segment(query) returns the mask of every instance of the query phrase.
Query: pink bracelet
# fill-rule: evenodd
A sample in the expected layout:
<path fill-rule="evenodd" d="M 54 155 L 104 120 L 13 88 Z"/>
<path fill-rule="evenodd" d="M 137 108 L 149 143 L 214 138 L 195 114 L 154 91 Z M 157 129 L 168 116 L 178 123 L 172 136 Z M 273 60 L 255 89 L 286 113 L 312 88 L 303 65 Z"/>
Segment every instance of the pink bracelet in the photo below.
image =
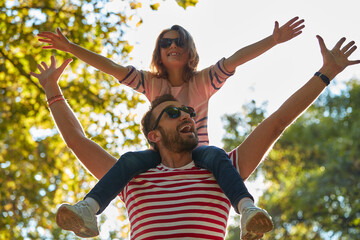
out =
<path fill-rule="evenodd" d="M 54 103 L 61 100 L 65 100 L 62 95 L 61 97 L 53 98 L 52 99 L 52 100 L 48 102 L 48 105 L 49 107 Z"/>
<path fill-rule="evenodd" d="M 59 97 L 63 97 L 63 95 L 59 94 L 61 95 L 56 95 L 52 97 L 51 96 L 48 100 L 47 98 L 47 102 L 49 102 L 54 99 Z"/>

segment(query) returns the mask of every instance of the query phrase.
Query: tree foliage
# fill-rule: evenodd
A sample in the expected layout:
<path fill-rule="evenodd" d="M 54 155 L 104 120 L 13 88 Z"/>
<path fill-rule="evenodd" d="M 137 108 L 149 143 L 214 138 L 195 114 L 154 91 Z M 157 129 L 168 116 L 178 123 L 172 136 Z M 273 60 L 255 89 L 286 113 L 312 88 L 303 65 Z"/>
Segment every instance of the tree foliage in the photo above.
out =
<path fill-rule="evenodd" d="M 72 1 L 31 1 L 1 1 L 0 6 L 0 157 L 0 239 L 67 239 L 73 237 L 73 234 L 60 230 L 55 223 L 54 216 L 57 205 L 64 201 L 75 202 L 81 199 L 94 183 L 94 179 L 79 163 L 65 145 L 55 128 L 46 104 L 45 95 L 37 81 L 29 75 L 30 71 L 37 71 L 37 63 L 49 60 L 54 51 L 41 50 L 41 44 L 37 41 L 36 34 L 43 31 L 53 31 L 59 26 L 69 39 L 83 47 L 111 58 L 115 61 L 125 63 L 133 46 L 123 38 L 129 22 L 136 20 L 139 26 L 142 21 L 141 17 L 133 18 L 139 5 L 137 1 L 84 0 Z M 144 146 L 143 138 L 139 137 L 140 132 L 139 123 L 133 110 L 144 101 L 135 93 L 119 86 L 113 78 L 89 67 L 75 58 L 70 69 L 63 75 L 61 85 L 64 95 L 78 116 L 89 136 L 117 158 L 124 147 L 135 146 Z M 108 236 L 121 238 L 123 234 L 127 235 L 127 228 L 125 224 L 125 230 L 120 228 L 115 232 L 110 232 Z M 152 1 L 145 3 L 154 10 L 159 7 L 159 3 Z M 56 52 L 56 58 L 70 58 L 66 53 Z M 189 1 L 180 1 L 179 5 L 183 7 Z M 123 218 L 123 209 L 119 209 L 119 218 Z M 117 7 L 112 6 L 116 1 Z"/>
<path fill-rule="evenodd" d="M 259 201 L 260 205 L 269 211 L 273 218 L 275 225 L 275 230 L 266 235 L 264 239 L 357 239 L 360 235 L 360 186 L 359 182 L 360 170 L 360 145 L 359 140 L 360 112 L 357 104 L 360 100 L 360 85 L 358 81 L 353 80 L 348 82 L 344 91 L 337 95 L 327 92 L 312 106 L 290 127 L 286 131 L 275 145 L 273 150 L 269 154 L 268 159 L 261 164 L 261 171 L 265 179 L 266 190 Z"/>

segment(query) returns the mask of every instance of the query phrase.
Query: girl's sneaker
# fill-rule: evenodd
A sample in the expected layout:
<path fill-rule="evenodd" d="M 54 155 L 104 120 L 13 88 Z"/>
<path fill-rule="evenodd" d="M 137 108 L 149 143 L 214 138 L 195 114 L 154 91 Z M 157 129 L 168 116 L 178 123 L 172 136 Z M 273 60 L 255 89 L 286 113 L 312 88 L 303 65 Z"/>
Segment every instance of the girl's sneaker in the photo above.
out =
<path fill-rule="evenodd" d="M 248 207 L 243 209 L 241 213 L 241 239 L 246 240 L 254 240 L 261 239 L 264 233 L 271 231 L 274 227 L 270 216 L 265 210 L 255 207 Z"/>
<path fill-rule="evenodd" d="M 80 201 L 74 205 L 66 204 L 62 204 L 59 208 L 56 214 L 56 221 L 59 227 L 65 230 L 73 231 L 77 236 L 85 238 L 94 237 L 99 235 L 96 216 L 92 212 L 88 203 L 84 201 Z"/>

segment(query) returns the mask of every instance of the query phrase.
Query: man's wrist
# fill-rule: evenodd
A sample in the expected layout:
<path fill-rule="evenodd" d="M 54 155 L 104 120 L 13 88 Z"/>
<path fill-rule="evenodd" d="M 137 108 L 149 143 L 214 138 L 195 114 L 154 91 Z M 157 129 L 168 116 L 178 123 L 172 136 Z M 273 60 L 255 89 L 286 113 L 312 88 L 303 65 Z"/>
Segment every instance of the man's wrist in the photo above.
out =
<path fill-rule="evenodd" d="M 57 84 L 55 85 L 49 85 L 45 87 L 44 88 L 45 93 L 47 98 L 50 98 L 57 95 L 62 95 L 62 93 L 58 85 Z"/>
<path fill-rule="evenodd" d="M 330 81 L 335 78 L 335 76 L 339 73 L 333 70 L 335 69 L 325 66 L 321 67 L 317 72 L 319 72 L 323 74 L 324 75 L 329 78 Z"/>
<path fill-rule="evenodd" d="M 316 76 L 317 76 L 327 85 L 331 84 L 330 83 L 330 80 L 326 75 L 321 73 L 322 72 L 317 72 L 313 75 Z"/>

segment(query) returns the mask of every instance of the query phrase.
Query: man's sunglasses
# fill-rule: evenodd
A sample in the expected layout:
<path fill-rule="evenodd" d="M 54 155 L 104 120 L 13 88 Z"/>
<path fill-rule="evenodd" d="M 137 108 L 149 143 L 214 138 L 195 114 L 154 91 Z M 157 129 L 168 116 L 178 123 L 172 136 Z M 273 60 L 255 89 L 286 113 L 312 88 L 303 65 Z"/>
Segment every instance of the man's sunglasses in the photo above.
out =
<path fill-rule="evenodd" d="M 166 48 L 170 47 L 173 42 L 177 45 L 175 46 L 182 47 L 180 48 L 184 47 L 184 42 L 179 38 L 173 38 L 175 39 L 167 38 L 162 38 L 159 43 L 159 46 L 162 48 Z"/>
<path fill-rule="evenodd" d="M 170 106 L 162 110 L 157 119 L 152 130 L 155 130 L 158 126 L 160 120 L 163 114 L 166 113 L 170 118 L 175 119 L 181 116 L 181 111 L 182 111 L 189 114 L 191 118 L 193 118 L 197 115 L 196 114 L 195 110 L 191 107 L 184 106 L 180 107 L 176 107 Z"/>

